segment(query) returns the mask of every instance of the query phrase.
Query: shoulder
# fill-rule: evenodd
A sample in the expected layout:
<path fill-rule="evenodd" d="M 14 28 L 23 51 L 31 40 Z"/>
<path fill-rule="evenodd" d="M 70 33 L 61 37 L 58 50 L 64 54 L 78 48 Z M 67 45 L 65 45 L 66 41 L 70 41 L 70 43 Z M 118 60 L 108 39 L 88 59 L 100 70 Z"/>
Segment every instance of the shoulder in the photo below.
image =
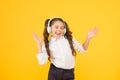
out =
<path fill-rule="evenodd" d="M 73 42 L 77 41 L 75 37 L 73 37 L 72 40 Z"/>

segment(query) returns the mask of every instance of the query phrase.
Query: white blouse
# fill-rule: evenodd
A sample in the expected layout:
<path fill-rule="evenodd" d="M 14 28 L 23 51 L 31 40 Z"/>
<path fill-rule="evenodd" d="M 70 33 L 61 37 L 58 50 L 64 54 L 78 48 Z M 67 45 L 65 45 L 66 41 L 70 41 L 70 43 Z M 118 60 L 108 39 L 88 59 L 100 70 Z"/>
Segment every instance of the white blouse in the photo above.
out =
<path fill-rule="evenodd" d="M 70 69 L 74 68 L 75 62 L 75 58 L 74 60 L 75 56 L 72 55 L 72 51 L 69 44 L 68 40 L 63 36 L 57 39 L 53 37 L 52 36 L 49 42 L 49 44 L 50 52 L 52 57 L 50 59 L 51 63 L 53 63 L 56 67 L 66 69 Z M 47 52 L 45 46 L 45 44 L 43 44 L 42 47 L 42 53 L 37 53 L 37 58 L 40 65 L 41 65 L 45 64 L 48 60 L 48 57 Z M 75 50 L 77 50 L 82 53 L 86 52 L 80 43 L 76 40 L 75 39 L 74 37 L 73 39 L 73 45 Z"/>

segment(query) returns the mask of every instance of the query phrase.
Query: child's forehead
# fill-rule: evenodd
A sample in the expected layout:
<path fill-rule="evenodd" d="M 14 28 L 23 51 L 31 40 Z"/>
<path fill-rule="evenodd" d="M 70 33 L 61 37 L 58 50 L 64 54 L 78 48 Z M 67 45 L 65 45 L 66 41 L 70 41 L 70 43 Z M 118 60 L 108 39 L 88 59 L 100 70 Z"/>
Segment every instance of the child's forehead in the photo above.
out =
<path fill-rule="evenodd" d="M 57 24 L 60 25 L 64 25 L 64 22 L 57 20 L 59 21 L 55 21 L 54 20 L 53 25 Z"/>

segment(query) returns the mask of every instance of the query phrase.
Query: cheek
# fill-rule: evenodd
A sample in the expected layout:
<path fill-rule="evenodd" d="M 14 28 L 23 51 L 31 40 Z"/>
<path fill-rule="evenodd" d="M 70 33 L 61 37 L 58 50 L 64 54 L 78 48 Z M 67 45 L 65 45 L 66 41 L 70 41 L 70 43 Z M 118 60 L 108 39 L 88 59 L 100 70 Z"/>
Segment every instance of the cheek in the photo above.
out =
<path fill-rule="evenodd" d="M 51 31 L 54 32 L 56 30 L 53 28 L 51 28 Z"/>
<path fill-rule="evenodd" d="M 54 35 L 56 31 L 54 28 L 51 33 Z"/>
<path fill-rule="evenodd" d="M 64 33 L 64 30 L 61 31 Z"/>
<path fill-rule="evenodd" d="M 62 30 L 62 33 L 64 33 L 64 30 Z"/>
<path fill-rule="evenodd" d="M 56 31 L 52 30 L 52 34 L 56 33 L 54 32 Z"/>

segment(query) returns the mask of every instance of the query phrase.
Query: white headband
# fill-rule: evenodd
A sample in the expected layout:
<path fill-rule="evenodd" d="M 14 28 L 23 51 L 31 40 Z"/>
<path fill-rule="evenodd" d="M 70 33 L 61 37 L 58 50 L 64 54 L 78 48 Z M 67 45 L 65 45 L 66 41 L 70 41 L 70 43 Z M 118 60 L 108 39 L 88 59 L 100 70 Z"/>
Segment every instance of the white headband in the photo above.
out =
<path fill-rule="evenodd" d="M 50 18 L 49 22 L 48 20 L 48 25 L 46 25 L 50 27 L 50 23 L 53 19 L 57 18 L 61 18 L 59 17 L 52 17 L 54 18 Z"/>

